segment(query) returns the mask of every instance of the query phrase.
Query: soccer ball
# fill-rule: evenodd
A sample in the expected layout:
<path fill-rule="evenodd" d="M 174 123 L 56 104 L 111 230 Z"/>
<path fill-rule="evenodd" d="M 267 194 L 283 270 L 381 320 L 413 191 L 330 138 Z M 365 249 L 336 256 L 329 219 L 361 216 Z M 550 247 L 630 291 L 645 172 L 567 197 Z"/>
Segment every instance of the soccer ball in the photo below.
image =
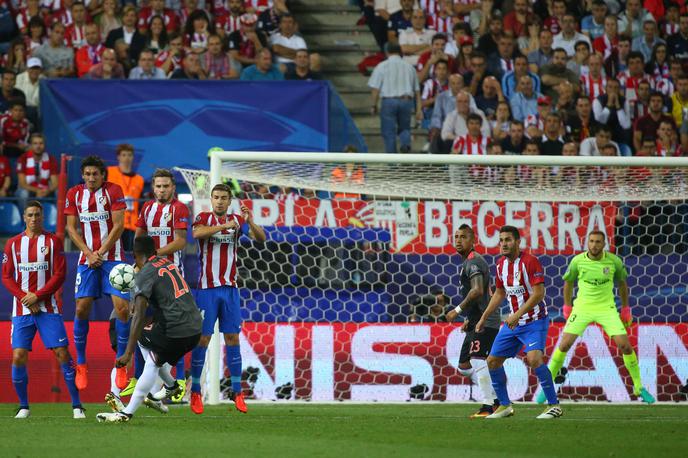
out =
<path fill-rule="evenodd" d="M 109 275 L 109 280 L 112 286 L 117 290 L 125 292 L 131 290 L 134 285 L 134 279 L 135 273 L 134 269 L 130 264 L 122 263 L 115 266 L 111 271 Z"/>

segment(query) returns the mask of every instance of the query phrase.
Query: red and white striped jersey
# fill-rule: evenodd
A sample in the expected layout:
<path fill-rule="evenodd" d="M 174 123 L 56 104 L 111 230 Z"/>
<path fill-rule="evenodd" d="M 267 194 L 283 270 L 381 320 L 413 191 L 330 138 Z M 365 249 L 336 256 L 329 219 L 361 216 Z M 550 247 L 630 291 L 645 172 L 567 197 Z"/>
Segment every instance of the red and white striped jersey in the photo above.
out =
<path fill-rule="evenodd" d="M 656 155 L 659 157 L 682 157 L 683 153 L 682 149 L 680 145 L 676 143 L 672 143 L 669 147 L 664 147 L 658 139 L 656 142 Z"/>
<path fill-rule="evenodd" d="M 77 49 L 87 44 L 85 37 L 85 25 L 79 26 L 73 23 L 66 27 L 65 34 L 65 39 L 68 47 L 72 47 Z"/>
<path fill-rule="evenodd" d="M 639 99 L 629 102 L 629 109 L 630 113 L 629 113 L 632 123 L 636 123 L 634 121 L 644 116 L 648 113 L 648 108 L 647 104 L 642 103 Z"/>
<path fill-rule="evenodd" d="M 37 162 L 33 152 L 29 151 L 20 156 L 17 162 L 17 173 L 25 175 L 26 184 L 40 188 L 45 189 L 49 188 L 51 176 L 56 176 L 58 172 L 57 167 L 57 161 L 45 151 Z"/>
<path fill-rule="evenodd" d="M 665 96 L 670 97 L 674 92 L 674 85 L 669 79 L 665 78 L 653 78 L 650 82 L 651 89 L 661 93 Z"/>
<path fill-rule="evenodd" d="M 667 38 L 670 36 L 675 34 L 679 32 L 679 24 L 677 23 L 672 23 L 667 21 L 663 24 L 662 25 L 660 29 L 663 33 L 663 36 Z"/>
<path fill-rule="evenodd" d="M 438 14 L 433 14 L 428 17 L 427 28 L 434 30 L 438 33 L 443 33 L 452 36 L 453 28 L 453 16 L 449 16 L 443 17 Z"/>
<path fill-rule="evenodd" d="M 462 4 L 466 5 L 477 4 L 481 2 L 481 0 L 454 0 L 455 5 L 456 4 Z M 461 18 L 464 22 L 469 23 L 470 19 L 470 14 L 466 14 Z"/>
<path fill-rule="evenodd" d="M 216 12 L 214 16 L 217 30 L 224 30 L 227 35 L 232 32 L 240 30 L 241 25 L 240 20 L 241 15 L 233 16 L 230 12 L 223 8 L 221 10 Z"/>
<path fill-rule="evenodd" d="M 30 291 L 39 297 L 38 305 L 43 313 L 61 314 L 61 298 L 54 295 L 64 284 L 66 268 L 62 241 L 53 234 L 45 231 L 37 237 L 30 237 L 24 232 L 13 237 L 6 243 L 3 259 L 2 271 L 3 283 L 13 296 L 13 308 L 12 317 L 30 314 L 30 309 L 21 303 L 21 299 Z"/>
<path fill-rule="evenodd" d="M 522 307 L 523 307 L 533 292 L 533 286 L 544 283 L 544 271 L 542 265 L 536 257 L 527 253 L 522 253 L 512 262 L 506 255 L 497 262 L 495 287 L 504 289 L 506 293 L 506 299 L 513 313 L 517 312 Z M 519 321 L 519 325 L 523 325 L 536 320 L 547 318 L 547 311 L 544 302 L 536 304 L 532 310 L 522 316 Z"/>
<path fill-rule="evenodd" d="M 580 77 L 580 85 L 584 94 L 589 98 L 591 102 L 595 100 L 598 97 L 604 94 L 607 82 L 607 78 L 603 76 L 599 78 L 595 78 L 588 74 Z"/>
<path fill-rule="evenodd" d="M 544 119 L 538 115 L 534 115 L 530 114 L 532 115 L 528 115 L 524 121 L 524 128 L 527 132 L 528 127 L 535 126 L 539 131 L 544 131 Z"/>
<path fill-rule="evenodd" d="M 64 214 L 78 217 L 81 225 L 82 236 L 87 246 L 93 251 L 100 249 L 104 240 L 108 237 L 114 225 L 112 212 L 117 211 L 123 211 L 127 208 L 122 189 L 119 185 L 106 181 L 96 192 L 90 192 L 84 183 L 73 187 L 68 191 Z M 118 239 L 113 245 L 105 257 L 105 261 L 122 261 L 122 241 Z M 86 256 L 81 252 L 79 259 L 79 264 L 87 264 Z"/>
<path fill-rule="evenodd" d="M 458 137 L 455 139 L 452 147 L 453 152 L 457 154 L 472 155 L 487 155 L 487 149 L 490 143 L 490 138 L 479 135 L 478 137 L 474 138 L 467 134 L 467 135 Z"/>
<path fill-rule="evenodd" d="M 428 16 L 435 14 L 440 12 L 441 6 L 441 0 L 418 0 L 418 7 L 423 10 L 426 14 Z"/>
<path fill-rule="evenodd" d="M 273 7 L 273 0 L 244 0 L 244 8 L 248 10 L 248 9 L 252 9 L 257 12 L 262 12 L 265 10 Z"/>
<path fill-rule="evenodd" d="M 434 78 L 428 78 L 423 84 L 421 96 L 422 100 L 427 100 L 435 97 L 444 91 L 448 90 L 448 82 L 444 84 Z"/>
<path fill-rule="evenodd" d="M 163 247 L 174 241 L 174 230 L 187 230 L 189 219 L 188 207 L 176 199 L 172 199 L 168 204 L 162 204 L 154 200 L 149 201 L 145 203 L 140 212 L 136 226 L 146 231 L 149 236 L 153 238 L 157 250 Z M 183 272 L 183 261 L 182 252 L 178 251 L 165 257 L 173 263 Z"/>
<path fill-rule="evenodd" d="M 644 72 L 642 76 L 636 77 L 631 76 L 628 70 L 617 73 L 617 78 L 624 91 L 624 95 L 629 102 L 637 99 L 637 92 L 638 86 L 641 81 L 647 81 L 652 87 L 653 83 L 652 79 L 646 74 Z"/>
<path fill-rule="evenodd" d="M 244 222 L 242 216 L 235 214 L 229 214 L 219 217 L 212 212 L 201 212 L 195 219 L 192 227 L 203 226 L 216 226 L 228 223 L 233 220 L 239 225 L 238 229 L 223 230 L 206 239 L 198 239 L 199 273 L 199 279 L 198 288 L 205 289 L 224 286 L 237 287 L 237 254 L 238 242 Z"/>

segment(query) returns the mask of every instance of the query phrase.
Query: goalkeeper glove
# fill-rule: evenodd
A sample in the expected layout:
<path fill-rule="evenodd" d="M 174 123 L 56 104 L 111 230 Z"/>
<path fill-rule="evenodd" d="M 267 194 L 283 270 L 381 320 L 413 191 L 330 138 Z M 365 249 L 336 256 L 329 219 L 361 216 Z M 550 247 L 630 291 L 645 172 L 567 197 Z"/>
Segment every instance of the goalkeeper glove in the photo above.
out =
<path fill-rule="evenodd" d="M 564 317 L 567 321 L 571 314 L 572 310 L 573 307 L 570 305 L 564 305 L 562 311 Z"/>
<path fill-rule="evenodd" d="M 620 317 L 622 322 L 626 328 L 628 328 L 632 325 L 633 319 L 630 307 L 629 306 L 625 306 L 621 308 L 620 313 Z"/>

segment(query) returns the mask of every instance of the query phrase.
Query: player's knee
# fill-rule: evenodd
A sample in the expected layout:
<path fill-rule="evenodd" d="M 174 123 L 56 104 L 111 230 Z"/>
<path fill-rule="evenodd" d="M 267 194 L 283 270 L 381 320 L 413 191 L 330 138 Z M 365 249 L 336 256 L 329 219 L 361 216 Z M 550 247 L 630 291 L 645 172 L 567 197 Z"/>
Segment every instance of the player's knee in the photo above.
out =
<path fill-rule="evenodd" d="M 226 345 L 231 346 L 236 346 L 240 344 L 239 339 L 239 334 L 226 334 L 224 335 L 225 343 Z"/>
<path fill-rule="evenodd" d="M 567 342 L 561 342 L 558 347 L 561 352 L 566 353 L 569 351 L 572 346 L 573 345 Z"/>
<path fill-rule="evenodd" d="M 212 336 L 206 336 L 204 335 L 200 337 L 198 344 L 198 346 L 203 347 L 207 347 L 209 344 L 211 337 Z"/>
<path fill-rule="evenodd" d="M 78 319 L 88 319 L 90 314 L 92 301 L 87 298 L 83 298 L 81 299 L 77 299 L 76 304 L 76 310 L 75 314 Z"/>
<path fill-rule="evenodd" d="M 70 357 L 67 347 L 59 347 L 53 349 L 54 354 L 59 363 L 64 363 L 69 362 L 71 358 Z"/>
<path fill-rule="evenodd" d="M 501 359 L 493 357 L 494 356 L 488 356 L 486 363 L 487 362 L 488 369 L 492 370 L 495 369 L 499 368 L 502 364 L 503 363 Z"/>
<path fill-rule="evenodd" d="M 538 353 L 536 354 L 528 354 L 526 359 L 529 366 L 533 369 L 534 369 L 540 366 L 544 363 L 542 356 L 542 354 Z"/>
<path fill-rule="evenodd" d="M 28 359 L 28 353 L 29 352 L 24 349 L 15 349 L 13 352 L 12 364 L 15 366 L 21 366 L 25 365 Z"/>
<path fill-rule="evenodd" d="M 618 344 L 618 349 L 620 350 L 622 354 L 627 355 L 628 355 L 634 352 L 633 347 L 629 344 L 631 343 L 626 342 L 619 345 Z"/>
<path fill-rule="evenodd" d="M 121 321 L 126 323 L 129 319 L 129 314 L 127 309 L 126 308 L 124 309 L 117 309 L 116 312 L 117 318 Z"/>

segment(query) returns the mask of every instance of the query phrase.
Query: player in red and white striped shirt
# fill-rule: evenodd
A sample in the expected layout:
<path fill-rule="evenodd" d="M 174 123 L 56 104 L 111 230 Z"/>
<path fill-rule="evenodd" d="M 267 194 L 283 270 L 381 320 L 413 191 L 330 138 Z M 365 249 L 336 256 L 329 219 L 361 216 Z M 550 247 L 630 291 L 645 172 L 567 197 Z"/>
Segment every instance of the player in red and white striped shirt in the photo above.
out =
<path fill-rule="evenodd" d="M 81 172 L 84 183 L 73 187 L 68 191 L 64 212 L 67 217 L 66 229 L 72 241 L 81 252 L 77 269 L 75 292 L 76 304 L 76 314 L 74 322 L 74 338 L 77 351 L 77 385 L 81 390 L 87 386 L 86 344 L 89 325 L 89 315 L 94 300 L 105 294 L 110 295 L 118 318 L 116 325 L 118 342 L 117 347 L 118 358 L 123 353 L 128 342 L 129 328 L 128 312 L 129 294 L 115 289 L 109 282 L 110 270 L 123 261 L 123 252 L 120 240 L 124 227 L 124 214 L 126 204 L 122 189 L 119 185 L 105 181 L 106 168 L 104 162 L 98 156 L 88 156 L 81 162 Z M 126 368 L 114 368 L 111 377 L 111 391 L 105 398 L 114 408 L 122 406 L 118 396 L 120 389 L 125 387 L 127 382 Z"/>
<path fill-rule="evenodd" d="M 168 169 L 157 169 L 153 175 L 152 180 L 152 190 L 156 198 L 145 203 L 140 211 L 135 236 L 149 235 L 154 241 L 157 252 L 157 256 L 164 257 L 176 265 L 182 276 L 184 271 L 183 262 L 183 251 L 186 246 L 186 239 L 189 220 L 188 207 L 175 198 L 176 188 L 174 176 Z M 181 358 L 176 366 L 176 378 L 182 388 L 182 392 L 173 398 L 176 403 L 183 398 L 186 388 L 184 358 Z M 128 385 L 133 388 L 144 366 L 139 362 L 136 367 L 137 373 Z"/>
<path fill-rule="evenodd" d="M 203 323 L 202 336 L 197 347 L 192 352 L 191 370 L 192 380 L 191 408 L 194 413 L 199 414 L 203 412 L 200 380 L 208 344 L 214 331 L 215 324 L 219 319 L 219 330 L 223 333 L 226 347 L 226 364 L 229 369 L 234 400 L 236 408 L 243 413 L 247 411 L 241 390 L 241 377 L 242 367 L 239 343 L 239 335 L 242 324 L 237 283 L 237 251 L 240 234 L 245 233 L 258 242 L 263 242 L 267 239 L 264 230 L 254 223 L 251 211 L 245 206 L 241 205 L 241 215 L 227 213 L 232 199 L 231 187 L 218 183 L 211 191 L 211 200 L 212 212 L 202 212 L 196 216 L 193 226 L 193 236 L 198 242 L 198 251 L 200 272 L 196 301 L 203 312 Z"/>
<path fill-rule="evenodd" d="M 26 418 L 30 416 L 28 397 L 28 378 L 26 366 L 37 330 L 45 347 L 52 350 L 60 364 L 72 402 L 73 418 L 78 419 L 85 418 L 74 379 L 75 375 L 71 356 L 68 350 L 68 340 L 61 312 L 61 289 L 64 283 L 66 268 L 62 241 L 54 235 L 44 230 L 42 205 L 36 201 L 31 201 L 26 206 L 23 217 L 27 229 L 6 242 L 2 264 L 2 282 L 13 297 L 12 326 L 11 336 L 13 353 L 12 368 L 12 381 L 20 402 L 20 406 L 15 418 Z"/>
<path fill-rule="evenodd" d="M 495 291 L 481 319 L 476 326 L 475 331 L 480 332 L 491 313 L 506 300 L 510 307 L 511 312 L 498 333 L 487 361 L 493 386 L 500 402 L 500 407 L 489 418 L 503 418 L 513 415 L 514 411 L 508 395 L 506 375 L 503 365 L 506 359 L 515 357 L 524 346 L 528 364 L 537 376 L 548 401 L 549 406 L 537 419 L 550 419 L 560 417 L 562 413 L 550 371 L 544 363 L 543 354 L 545 349 L 549 322 L 545 305 L 543 300 L 545 295 L 543 267 L 535 256 L 520 251 L 520 233 L 515 226 L 504 226 L 500 229 L 499 238 L 500 252 L 503 256 L 497 261 Z"/>

